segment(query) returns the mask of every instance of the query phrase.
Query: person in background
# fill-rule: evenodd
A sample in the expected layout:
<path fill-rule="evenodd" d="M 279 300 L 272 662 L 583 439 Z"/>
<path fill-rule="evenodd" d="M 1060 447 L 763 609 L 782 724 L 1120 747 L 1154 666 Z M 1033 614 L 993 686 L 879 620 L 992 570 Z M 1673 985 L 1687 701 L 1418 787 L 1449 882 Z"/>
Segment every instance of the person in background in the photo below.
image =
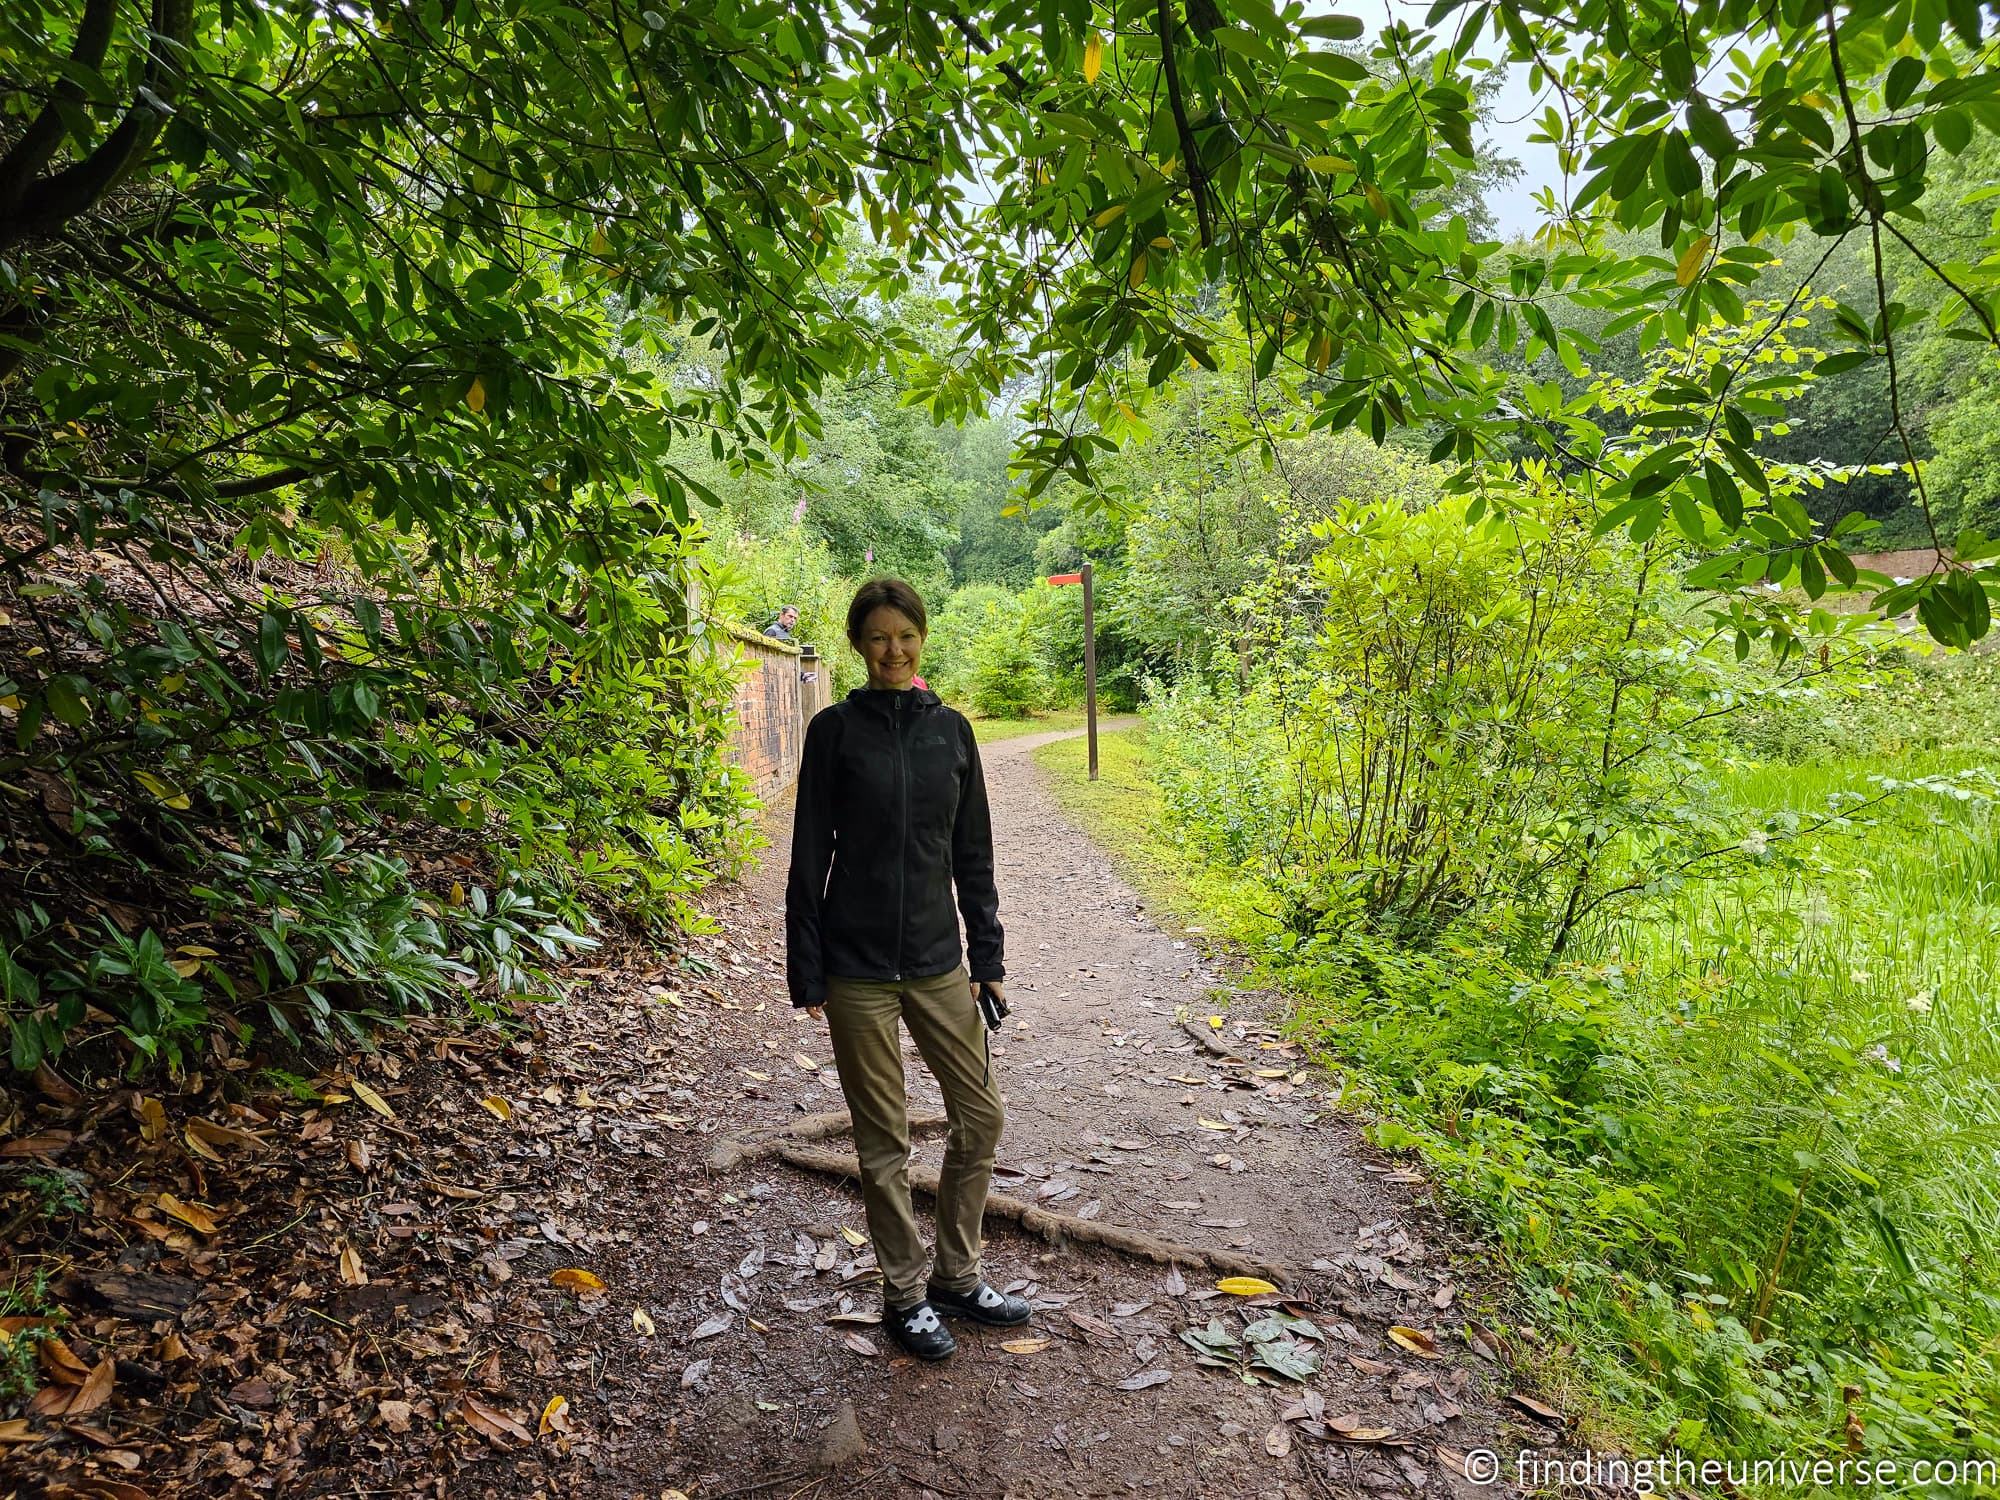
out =
<path fill-rule="evenodd" d="M 798 620 L 799 613 L 796 607 L 789 604 L 781 608 L 775 621 L 765 627 L 763 633 L 767 636 L 785 642 L 794 641 L 793 632 Z"/>
<path fill-rule="evenodd" d="M 786 905 L 787 977 L 792 1005 L 828 1022 L 839 1081 L 850 1110 L 868 1228 L 883 1279 L 884 1328 L 899 1346 L 923 1359 L 944 1359 L 957 1345 L 938 1313 L 1005 1327 L 1027 1322 L 1030 1305 L 989 1285 L 982 1274 L 983 1214 L 1004 1119 L 981 1001 L 1003 1016 L 1003 950 L 989 809 L 978 747 L 966 718 L 916 682 L 927 625 L 925 604 L 906 581 L 887 577 L 862 585 L 847 612 L 847 638 L 867 664 L 868 684 L 815 715 L 808 726 L 799 777 Z M 908 1096 L 899 1034 L 905 1026 L 940 1086 L 950 1122 L 936 1196 L 936 1257 L 928 1277 L 909 1184 Z"/>

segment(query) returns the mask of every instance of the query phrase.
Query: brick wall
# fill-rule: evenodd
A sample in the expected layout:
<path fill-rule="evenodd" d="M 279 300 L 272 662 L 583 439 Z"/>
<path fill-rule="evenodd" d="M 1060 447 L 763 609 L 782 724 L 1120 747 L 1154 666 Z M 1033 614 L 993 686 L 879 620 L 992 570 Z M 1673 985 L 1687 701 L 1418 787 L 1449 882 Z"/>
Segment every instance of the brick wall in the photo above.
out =
<path fill-rule="evenodd" d="M 729 759 L 748 770 L 759 795 L 767 800 L 783 792 L 795 780 L 807 724 L 814 713 L 831 701 L 824 663 L 811 652 L 743 628 L 711 628 L 717 643 L 734 649 L 742 671 L 733 702 L 734 723 L 728 748 Z"/>

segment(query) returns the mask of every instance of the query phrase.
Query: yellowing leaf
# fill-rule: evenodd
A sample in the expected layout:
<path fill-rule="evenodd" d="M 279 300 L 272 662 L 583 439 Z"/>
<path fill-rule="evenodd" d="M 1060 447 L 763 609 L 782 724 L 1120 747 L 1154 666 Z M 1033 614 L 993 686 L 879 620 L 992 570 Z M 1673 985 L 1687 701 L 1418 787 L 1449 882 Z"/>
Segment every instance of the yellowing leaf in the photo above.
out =
<path fill-rule="evenodd" d="M 1392 1341 L 1422 1358 L 1431 1359 L 1441 1358 L 1432 1335 L 1424 1330 L 1401 1326 L 1391 1326 L 1387 1331 Z"/>
<path fill-rule="evenodd" d="M 794 1060 L 801 1069 L 807 1071 L 814 1071 L 818 1069 L 819 1065 L 814 1059 L 802 1053 L 796 1053 Z"/>
<path fill-rule="evenodd" d="M 753 1080 L 759 1082 L 771 1082 L 771 1075 L 761 1071 L 747 1068 L 743 1068 L 739 1070 Z"/>
<path fill-rule="evenodd" d="M 539 1434 L 546 1435 L 552 1432 L 567 1433 L 569 1426 L 567 1413 L 569 1404 L 565 1396 L 559 1394 L 552 1397 L 543 1410 L 538 1426 Z"/>
<path fill-rule="evenodd" d="M 1327 1417 L 1325 1424 L 1330 1433 L 1342 1441 L 1357 1443 L 1373 1443 L 1382 1442 L 1395 1436 L 1395 1429 L 1386 1427 L 1363 1425 L 1360 1417 L 1350 1414 L 1337 1417 Z"/>
<path fill-rule="evenodd" d="M 198 1206 L 184 1203 L 170 1193 L 161 1193 L 157 1201 L 158 1210 L 204 1234 L 211 1235 L 218 1233 L 218 1226 L 210 1215 Z"/>
<path fill-rule="evenodd" d="M 1321 173 L 1352 172 L 1356 170 L 1353 162 L 1343 157 L 1332 155 L 1316 155 L 1306 159 L 1304 165 L 1310 170 Z"/>
<path fill-rule="evenodd" d="M 338 1260 L 338 1273 L 343 1284 L 354 1286 L 364 1286 L 368 1284 L 368 1277 L 358 1253 L 351 1244 L 342 1243 Z"/>
<path fill-rule="evenodd" d="M 1008 1352 L 1021 1355 L 1033 1354 L 1047 1348 L 1052 1341 L 1046 1337 L 1032 1337 L 1006 1341 L 1001 1344 L 1002 1348 Z"/>
<path fill-rule="evenodd" d="M 165 780 L 144 770 L 136 770 L 133 777 L 146 791 L 167 807 L 186 810 L 191 804 L 186 794 Z"/>
<path fill-rule="evenodd" d="M 1708 254 L 1713 242 L 1710 235 L 1702 234 L 1692 242 L 1677 262 L 1676 275 L 1677 283 L 1683 287 L 1690 285 L 1697 275 Z"/>
<path fill-rule="evenodd" d="M 1252 1296 L 1274 1293 L 1279 1289 L 1273 1284 L 1261 1278 L 1242 1276 L 1221 1279 L 1215 1284 L 1218 1290 L 1237 1296 Z"/>
<path fill-rule="evenodd" d="M 214 1162 L 222 1162 L 223 1158 L 190 1127 L 184 1133 L 185 1144 L 193 1154 Z"/>
<path fill-rule="evenodd" d="M 486 399 L 486 390 L 480 377 L 475 377 L 468 388 L 465 398 L 467 406 L 475 413 L 483 412 Z"/>
<path fill-rule="evenodd" d="M 649 1314 L 643 1308 L 634 1308 L 631 1317 L 633 1327 L 642 1337 L 652 1337 L 656 1331 L 655 1325 Z"/>
<path fill-rule="evenodd" d="M 353 1095 L 373 1111 L 392 1121 L 398 1118 L 394 1111 L 383 1098 L 369 1085 L 356 1078 L 349 1083 Z"/>
<path fill-rule="evenodd" d="M 502 1121 L 511 1121 L 513 1114 L 511 1106 L 506 1099 L 496 1095 L 484 1096 L 479 1102 L 482 1107 Z"/>
<path fill-rule="evenodd" d="M 1094 218 L 1093 222 L 1095 227 L 1102 228 L 1107 226 L 1126 212 L 1128 205 L 1121 202 L 1109 206 L 1099 212 Z"/>
<path fill-rule="evenodd" d="M 1083 60 L 1083 76 L 1086 84 L 1094 84 L 1101 73 L 1103 65 L 1104 44 L 1100 35 L 1093 31 L 1085 45 Z"/>
<path fill-rule="evenodd" d="M 591 1271 L 580 1268 L 568 1267 L 555 1270 L 550 1275 L 550 1282 L 559 1287 L 580 1292 L 599 1293 L 606 1291 L 606 1283 Z"/>
<path fill-rule="evenodd" d="M 1197 1120 L 1201 1127 L 1217 1131 L 1227 1132 L 1234 1128 L 1225 1123 L 1203 1117 Z"/>
<path fill-rule="evenodd" d="M 170 961 L 170 966 L 181 978 L 192 978 L 199 972 L 202 966 L 201 960 L 192 958 L 177 958 Z"/>
<path fill-rule="evenodd" d="M 448 899 L 450 904 L 454 906 L 462 906 L 466 900 L 466 894 L 462 883 L 454 881 Z"/>
<path fill-rule="evenodd" d="M 1371 183 L 1364 183 L 1362 187 L 1364 196 L 1371 207 L 1378 216 L 1385 218 L 1390 217 L 1390 207 L 1387 199 L 1378 187 Z"/>
<path fill-rule="evenodd" d="M 601 256 L 607 254 L 610 248 L 608 240 L 601 227 L 593 230 L 590 243 L 592 253 Z"/>
<path fill-rule="evenodd" d="M 1135 290 L 1145 282 L 1147 273 L 1148 257 L 1145 251 L 1141 250 L 1132 261 L 1128 276 L 1128 286 Z"/>
<path fill-rule="evenodd" d="M 859 1247 L 866 1242 L 866 1237 L 848 1226 L 840 1225 L 839 1232 L 843 1239 L 852 1247 Z"/>
<path fill-rule="evenodd" d="M 136 1102 L 140 1119 L 142 1139 L 148 1142 L 158 1141 L 164 1135 L 166 1128 L 165 1112 L 159 1100 L 149 1097 L 142 1097 Z"/>

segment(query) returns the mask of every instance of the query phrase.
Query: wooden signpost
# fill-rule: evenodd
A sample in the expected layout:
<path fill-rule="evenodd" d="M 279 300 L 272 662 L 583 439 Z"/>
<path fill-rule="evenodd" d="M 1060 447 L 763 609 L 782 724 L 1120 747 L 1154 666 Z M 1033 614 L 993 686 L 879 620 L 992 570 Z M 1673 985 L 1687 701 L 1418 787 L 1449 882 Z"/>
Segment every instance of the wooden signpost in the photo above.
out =
<path fill-rule="evenodd" d="M 1083 592 L 1084 635 L 1088 757 L 1088 778 L 1093 781 L 1098 780 L 1099 763 L 1097 734 L 1095 642 L 1094 637 L 1094 602 L 1092 582 L 1092 564 L 1085 562 L 1080 572 L 1051 575 L 1045 580 L 1052 586 L 1080 584 Z"/>

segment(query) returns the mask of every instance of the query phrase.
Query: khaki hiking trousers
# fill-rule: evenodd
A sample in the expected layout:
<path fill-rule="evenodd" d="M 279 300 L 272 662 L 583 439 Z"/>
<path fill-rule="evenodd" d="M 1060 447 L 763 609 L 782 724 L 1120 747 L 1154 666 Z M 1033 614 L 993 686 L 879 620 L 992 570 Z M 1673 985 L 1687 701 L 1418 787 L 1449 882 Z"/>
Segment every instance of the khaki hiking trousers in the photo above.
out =
<path fill-rule="evenodd" d="M 825 1005 L 840 1084 L 852 1119 L 868 1229 L 883 1278 L 885 1306 L 908 1307 L 926 1297 L 926 1252 L 915 1218 L 909 1179 L 908 1097 L 898 1024 L 906 1025 L 922 1058 L 941 1087 L 949 1122 L 936 1202 L 936 1262 L 929 1280 L 946 1290 L 969 1293 L 982 1280 L 983 1215 L 1004 1118 L 984 1026 L 965 965 L 939 975 L 888 982 L 828 977 Z"/>

